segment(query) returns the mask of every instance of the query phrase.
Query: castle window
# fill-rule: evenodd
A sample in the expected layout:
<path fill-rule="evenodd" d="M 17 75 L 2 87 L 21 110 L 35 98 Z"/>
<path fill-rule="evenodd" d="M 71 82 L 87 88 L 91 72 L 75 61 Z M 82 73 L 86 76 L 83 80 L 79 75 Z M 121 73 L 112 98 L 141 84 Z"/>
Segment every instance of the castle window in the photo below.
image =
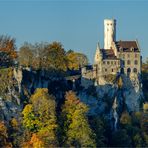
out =
<path fill-rule="evenodd" d="M 137 65 L 138 63 L 137 59 L 136 61 L 135 59 L 134 64 Z"/>
<path fill-rule="evenodd" d="M 126 55 L 129 57 L 127 58 L 130 58 L 130 54 Z"/>
<path fill-rule="evenodd" d="M 116 61 L 114 63 L 116 66 Z"/>
<path fill-rule="evenodd" d="M 137 69 L 135 67 L 133 70 L 134 73 L 137 73 Z"/>
<path fill-rule="evenodd" d="M 122 65 L 125 65 L 125 61 L 122 61 Z"/>
<path fill-rule="evenodd" d="M 107 62 L 108 66 L 110 63 L 108 60 Z"/>
<path fill-rule="evenodd" d="M 127 70 L 127 76 L 129 76 L 131 72 L 131 69 L 129 67 Z"/>
<path fill-rule="evenodd" d="M 135 58 L 137 58 L 137 54 L 135 54 Z"/>
<path fill-rule="evenodd" d="M 124 60 L 125 56 L 125 55 L 123 54 L 122 56 Z"/>
<path fill-rule="evenodd" d="M 112 68 L 112 73 L 114 71 Z"/>
<path fill-rule="evenodd" d="M 131 69 L 129 67 L 127 70 L 127 73 L 130 73 L 131 71 Z"/>
<path fill-rule="evenodd" d="M 111 61 L 112 66 L 113 65 L 113 61 Z"/>
<path fill-rule="evenodd" d="M 107 72 L 107 69 L 105 69 L 105 72 Z"/>
<path fill-rule="evenodd" d="M 105 60 L 104 62 L 103 60 L 103 64 L 106 64 Z"/>
<path fill-rule="evenodd" d="M 127 65 L 130 65 L 131 63 L 129 59 L 127 62 Z"/>

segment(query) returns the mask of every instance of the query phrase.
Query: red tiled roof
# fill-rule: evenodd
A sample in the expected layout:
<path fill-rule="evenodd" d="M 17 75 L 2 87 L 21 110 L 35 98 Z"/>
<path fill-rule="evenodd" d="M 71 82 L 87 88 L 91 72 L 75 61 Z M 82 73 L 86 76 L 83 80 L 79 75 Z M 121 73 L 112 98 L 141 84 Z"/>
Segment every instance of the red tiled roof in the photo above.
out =
<path fill-rule="evenodd" d="M 139 51 L 138 46 L 136 42 L 137 41 L 119 41 L 115 42 L 115 43 L 118 50 L 119 52 L 121 47 L 121 51 L 122 49 L 124 53 L 124 51 L 127 52 L 135 51 L 133 52 L 138 51 Z M 133 50 L 130 49 L 134 48 L 133 49 Z"/>
<path fill-rule="evenodd" d="M 115 55 L 113 50 L 111 49 L 103 49 L 101 50 L 103 54 L 103 58 L 106 59 L 117 59 L 117 57 Z"/>

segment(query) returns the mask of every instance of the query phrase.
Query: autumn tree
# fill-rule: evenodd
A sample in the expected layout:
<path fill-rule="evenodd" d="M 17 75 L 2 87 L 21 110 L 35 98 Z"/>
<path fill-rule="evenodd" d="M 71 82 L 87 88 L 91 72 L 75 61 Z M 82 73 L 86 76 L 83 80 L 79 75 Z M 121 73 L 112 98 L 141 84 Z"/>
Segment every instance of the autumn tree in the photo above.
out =
<path fill-rule="evenodd" d="M 53 43 L 47 45 L 44 50 L 44 62 L 45 60 L 44 65 L 45 63 L 44 67 L 47 69 L 52 69 L 66 71 L 67 69 L 67 65 L 66 54 L 64 49 L 61 43 L 57 42 L 53 42 Z"/>
<path fill-rule="evenodd" d="M 82 67 L 88 64 L 88 60 L 86 56 L 87 55 L 85 55 L 81 53 L 75 52 L 71 50 L 69 50 L 66 54 L 68 64 L 68 68 L 71 70 L 77 70 Z"/>
<path fill-rule="evenodd" d="M 15 39 L 8 36 L 1 35 L 0 38 L 0 62 L 1 60 L 0 65 L 2 66 L 6 66 L 8 67 L 14 64 L 15 60 L 17 57 L 16 47 L 15 43 Z"/>
<path fill-rule="evenodd" d="M 22 126 L 21 125 L 16 118 L 12 118 L 9 122 L 8 135 L 9 133 L 9 139 L 11 142 L 13 147 L 19 147 L 21 142 L 21 141 L 22 127 L 21 129 Z"/>
<path fill-rule="evenodd" d="M 32 66 L 33 59 L 33 55 L 32 46 L 31 44 L 25 43 L 19 50 L 19 54 L 18 61 L 19 59 L 19 64 L 24 66 L 27 67 Z"/>
<path fill-rule="evenodd" d="M 63 130 L 65 131 L 65 137 L 63 138 L 65 147 L 66 146 L 83 147 L 94 147 L 96 146 L 95 139 L 95 133 L 94 135 L 89 125 L 88 120 L 86 114 L 88 111 L 88 107 L 77 98 L 74 92 L 70 91 L 71 92 L 67 92 L 65 97 L 66 99 L 65 103 L 62 110 L 62 113 L 64 124 Z"/>
<path fill-rule="evenodd" d="M 8 139 L 9 137 L 8 136 L 7 127 L 6 127 L 4 122 L 2 121 L 0 121 L 0 147 L 12 147 L 12 146 Z"/>
<path fill-rule="evenodd" d="M 45 63 L 44 58 L 44 50 L 46 46 L 46 43 L 38 43 L 32 44 L 25 42 L 23 46 L 21 48 L 20 46 L 19 53 L 19 64 L 25 67 L 31 67 L 35 69 L 39 69 L 44 68 L 44 64 L 45 66 L 44 61 Z"/>
<path fill-rule="evenodd" d="M 56 134 L 56 127 L 57 129 L 55 110 L 56 106 L 55 99 L 53 96 L 48 94 L 48 89 L 42 88 L 37 88 L 35 92 L 31 97 L 30 102 L 31 100 L 31 103 L 26 105 L 22 113 L 23 115 L 23 123 L 24 127 L 32 133 L 36 134 L 36 135 L 40 141 L 41 140 L 45 147 L 52 147 L 57 145 Z"/>

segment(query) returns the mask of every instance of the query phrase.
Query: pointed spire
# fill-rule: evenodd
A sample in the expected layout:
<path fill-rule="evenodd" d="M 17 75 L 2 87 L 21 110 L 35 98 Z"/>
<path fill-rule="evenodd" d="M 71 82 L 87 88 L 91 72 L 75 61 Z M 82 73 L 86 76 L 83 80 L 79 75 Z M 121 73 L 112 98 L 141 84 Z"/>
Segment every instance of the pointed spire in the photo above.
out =
<path fill-rule="evenodd" d="M 102 60 L 102 54 L 100 48 L 99 43 L 98 41 L 96 51 L 94 61 L 95 65 L 96 64 L 101 60 Z"/>
<path fill-rule="evenodd" d="M 95 50 L 99 50 L 100 51 L 99 41 L 97 44 L 97 49 Z"/>

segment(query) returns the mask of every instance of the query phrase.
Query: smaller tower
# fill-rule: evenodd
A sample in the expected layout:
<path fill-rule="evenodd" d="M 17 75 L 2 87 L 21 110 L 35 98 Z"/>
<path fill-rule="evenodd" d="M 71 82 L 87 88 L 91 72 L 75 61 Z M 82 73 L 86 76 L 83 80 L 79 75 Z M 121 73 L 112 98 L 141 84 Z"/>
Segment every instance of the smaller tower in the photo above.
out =
<path fill-rule="evenodd" d="M 116 20 L 112 19 L 105 19 L 104 22 L 104 49 L 111 49 L 112 45 L 113 44 L 111 43 L 116 41 Z"/>
<path fill-rule="evenodd" d="M 99 43 L 98 42 L 95 55 L 94 60 L 94 64 L 99 64 L 100 61 L 102 61 L 102 53 L 100 49 Z"/>

